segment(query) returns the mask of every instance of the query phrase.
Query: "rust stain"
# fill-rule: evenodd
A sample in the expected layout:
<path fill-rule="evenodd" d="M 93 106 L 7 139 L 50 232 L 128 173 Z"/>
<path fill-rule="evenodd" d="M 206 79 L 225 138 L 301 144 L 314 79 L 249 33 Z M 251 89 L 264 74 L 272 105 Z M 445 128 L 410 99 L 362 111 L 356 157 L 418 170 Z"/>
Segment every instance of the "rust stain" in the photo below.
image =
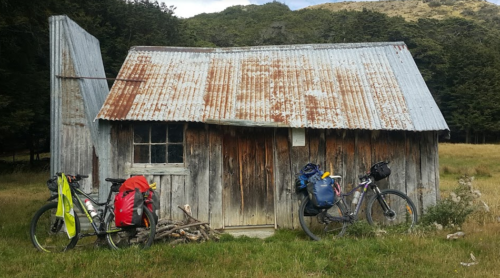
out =
<path fill-rule="evenodd" d="M 272 77 L 270 78 L 273 83 L 272 90 L 270 90 L 269 94 L 271 102 L 270 105 L 270 110 L 269 114 L 270 118 L 273 122 L 283 123 L 285 120 L 282 111 L 286 111 L 284 100 L 285 98 L 284 92 L 286 88 L 282 85 L 285 83 L 285 75 L 287 64 L 280 59 L 274 59 L 271 67 Z M 268 86 L 267 87 L 268 89 L 270 85 L 270 82 L 267 82 Z"/>
<path fill-rule="evenodd" d="M 120 119 L 125 118 L 130 111 L 134 101 L 135 97 L 141 93 L 139 89 L 143 83 L 133 82 L 129 82 L 125 81 L 120 85 L 123 86 L 119 93 L 107 99 L 104 105 L 109 105 L 111 108 L 112 106 L 110 118 Z M 146 64 L 150 62 L 151 57 L 143 55 L 139 55 L 137 60 L 142 62 L 140 63 L 132 63 L 129 69 L 129 64 L 125 63 L 121 71 L 121 72 L 131 72 L 134 79 L 138 79 L 147 80 L 146 76 L 147 68 Z"/>
<path fill-rule="evenodd" d="M 365 44 L 353 44 L 352 48 L 333 44 L 317 45 L 271 46 L 207 49 L 199 49 L 172 47 L 133 47 L 118 77 L 122 79 L 145 80 L 145 82 L 116 81 L 97 118 L 115 120 L 198 121 L 231 125 L 293 126 L 297 127 L 358 129 L 363 128 L 402 129 L 413 126 L 412 118 L 403 93 L 410 82 L 400 84 L 392 67 L 392 60 L 386 56 L 400 55 L 399 60 L 412 59 L 404 44 L 385 43 Z M 416 70 L 412 75 L 419 75 Z"/>
<path fill-rule="evenodd" d="M 231 85 L 233 78 L 236 78 L 232 75 L 233 71 L 233 62 L 230 60 L 224 60 L 225 69 L 225 73 L 222 77 L 222 89 L 220 92 L 219 98 L 221 99 L 223 104 L 221 105 L 218 117 L 221 118 L 228 118 L 230 113 L 234 107 L 231 106 L 231 102 L 233 89 Z"/>
<path fill-rule="evenodd" d="M 210 64 L 208 67 L 208 71 L 206 83 L 205 88 L 205 92 L 203 96 L 203 100 L 205 108 L 205 113 L 203 113 L 209 117 L 210 117 L 210 111 L 211 107 L 215 107 L 214 106 L 216 95 L 216 91 L 215 89 L 216 85 L 214 81 L 216 74 L 216 66 L 215 68 L 216 59 L 214 58 L 210 60 Z"/>

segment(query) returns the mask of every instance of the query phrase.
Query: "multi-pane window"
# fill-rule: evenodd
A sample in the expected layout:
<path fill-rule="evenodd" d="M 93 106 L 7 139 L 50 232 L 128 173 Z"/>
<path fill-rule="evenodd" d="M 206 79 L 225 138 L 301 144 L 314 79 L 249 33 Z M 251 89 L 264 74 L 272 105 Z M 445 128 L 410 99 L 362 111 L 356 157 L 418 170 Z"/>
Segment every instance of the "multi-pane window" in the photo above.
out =
<path fill-rule="evenodd" d="M 184 131 L 183 124 L 171 124 L 155 123 L 153 124 L 138 124 L 134 126 L 134 139 L 133 143 L 134 153 L 134 163 L 184 163 L 183 151 Z"/>

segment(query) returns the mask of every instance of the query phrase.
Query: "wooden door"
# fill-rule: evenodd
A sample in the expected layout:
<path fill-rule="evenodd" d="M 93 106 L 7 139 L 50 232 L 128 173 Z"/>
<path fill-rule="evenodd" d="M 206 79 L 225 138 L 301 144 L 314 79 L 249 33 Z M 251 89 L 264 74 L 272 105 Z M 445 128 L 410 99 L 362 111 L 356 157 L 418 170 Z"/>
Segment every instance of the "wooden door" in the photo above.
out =
<path fill-rule="evenodd" d="M 272 147 L 272 142 L 274 133 L 273 129 L 259 128 L 251 128 L 229 127 L 224 131 L 223 144 L 223 201 L 224 227 L 243 226 L 268 225 L 274 225 L 275 221 L 274 208 L 273 152 Z"/>

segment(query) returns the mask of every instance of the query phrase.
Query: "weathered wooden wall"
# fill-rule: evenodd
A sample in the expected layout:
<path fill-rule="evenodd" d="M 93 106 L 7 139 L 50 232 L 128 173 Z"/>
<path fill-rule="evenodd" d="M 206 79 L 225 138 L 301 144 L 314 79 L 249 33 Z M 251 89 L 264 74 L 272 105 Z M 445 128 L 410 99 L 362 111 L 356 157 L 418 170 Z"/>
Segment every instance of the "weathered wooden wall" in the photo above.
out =
<path fill-rule="evenodd" d="M 75 79 L 61 79 L 52 77 L 51 104 L 51 176 L 58 172 L 63 172 L 69 174 L 87 174 L 91 175 L 93 170 L 93 146 L 90 130 L 85 112 L 84 103 L 79 81 Z M 73 58 L 69 50 L 70 46 L 66 39 L 60 39 L 57 43 L 58 48 L 57 51 L 53 50 L 52 56 L 58 56 L 57 58 L 60 63 L 56 69 L 52 66 L 52 71 L 59 75 L 70 76 L 76 76 L 76 72 Z M 93 190 L 91 179 L 89 180 L 83 180 L 81 184 L 84 190 L 88 192 Z"/>
<path fill-rule="evenodd" d="M 50 48 L 51 70 L 50 74 L 51 90 L 51 174 L 58 172 L 89 175 L 89 179 L 85 179 L 81 183 L 83 190 L 96 192 L 108 174 L 109 130 L 109 123 L 101 124 L 94 120 L 105 99 L 109 92 L 100 51 L 99 41 L 66 16 L 51 16 L 49 20 L 50 24 Z"/>
<path fill-rule="evenodd" d="M 132 165 L 132 123 L 122 122 L 114 122 L 110 138 L 113 148 L 111 156 L 113 177 L 125 178 L 133 175 L 144 174 L 150 182 L 156 182 L 161 196 L 161 216 L 175 219 L 183 216 L 177 205 L 191 204 L 194 216 L 201 220 L 209 221 L 214 228 L 222 228 L 240 223 L 251 225 L 265 224 L 285 228 L 299 228 L 297 212 L 300 198 L 294 191 L 294 180 L 298 171 L 308 162 L 320 164 L 323 170 L 343 176 L 342 185 L 346 191 L 358 182 L 357 176 L 367 171 L 373 163 L 384 160 L 389 160 L 392 173 L 389 179 L 379 182 L 382 188 L 394 188 L 407 193 L 414 201 L 420 211 L 425 207 L 436 202 L 439 182 L 438 169 L 437 132 L 367 131 L 306 130 L 306 145 L 302 147 L 292 147 L 288 128 L 261 128 L 255 129 L 257 136 L 250 136 L 253 128 L 247 128 L 188 123 L 185 130 L 185 165 L 181 167 L 161 166 L 136 167 Z M 259 198 L 263 199 L 257 205 L 266 209 L 260 217 L 258 211 L 251 214 L 238 214 L 237 211 L 242 209 L 242 200 L 252 201 Z M 252 172 L 258 172 L 258 177 L 251 177 Z M 245 188 L 249 183 L 256 188 Z M 261 165 L 249 160 L 260 161 Z M 234 150 L 238 147 L 245 146 L 240 150 Z M 240 174 L 231 174 L 236 170 Z M 266 219 L 260 222 L 254 219 Z M 248 141 L 255 140 L 255 145 Z M 232 184 L 237 186 L 227 189 Z M 259 217 L 251 218 L 254 214 Z"/>

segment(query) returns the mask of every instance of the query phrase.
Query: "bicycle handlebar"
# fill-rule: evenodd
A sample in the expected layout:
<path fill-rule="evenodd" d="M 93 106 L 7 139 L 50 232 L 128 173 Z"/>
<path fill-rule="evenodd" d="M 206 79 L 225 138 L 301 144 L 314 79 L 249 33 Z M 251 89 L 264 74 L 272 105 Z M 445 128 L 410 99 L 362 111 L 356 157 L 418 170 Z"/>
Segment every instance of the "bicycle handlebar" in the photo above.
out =
<path fill-rule="evenodd" d="M 70 179 L 75 181 L 79 181 L 85 178 L 86 178 L 90 177 L 87 175 L 83 175 L 79 174 L 73 175 L 65 174 L 66 177 L 70 177 Z M 60 177 L 61 177 L 63 173 L 59 172 L 57 172 L 56 175 Z"/>

